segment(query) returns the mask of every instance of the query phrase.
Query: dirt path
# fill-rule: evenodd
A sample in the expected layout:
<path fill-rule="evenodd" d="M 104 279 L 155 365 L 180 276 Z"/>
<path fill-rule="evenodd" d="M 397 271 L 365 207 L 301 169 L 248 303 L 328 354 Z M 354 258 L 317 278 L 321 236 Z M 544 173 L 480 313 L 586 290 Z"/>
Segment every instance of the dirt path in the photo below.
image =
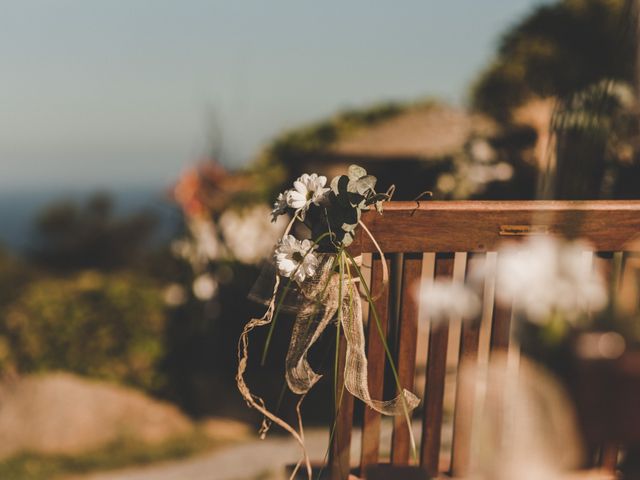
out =
<path fill-rule="evenodd" d="M 255 440 L 240 445 L 230 446 L 206 455 L 180 461 L 164 463 L 142 468 L 135 468 L 112 472 L 95 474 L 83 477 L 82 480 L 277 480 L 284 479 L 283 466 L 288 463 L 295 463 L 300 457 L 300 450 L 295 441 L 285 437 L 272 436 L 263 441 Z M 328 433 L 324 428 L 306 431 L 306 443 L 311 459 L 322 460 L 328 441 Z"/>
<path fill-rule="evenodd" d="M 184 460 L 97 474 L 80 477 L 76 477 L 72 480 L 287 480 L 284 474 L 284 465 L 297 462 L 300 458 L 301 452 L 296 442 L 288 437 L 271 435 L 264 440 L 252 440 L 242 444 L 226 447 L 204 455 Z M 328 442 L 328 430 L 323 428 L 308 428 L 305 432 L 307 450 L 312 461 L 321 463 L 325 455 Z M 381 435 L 381 455 L 388 455 L 391 436 L 391 419 L 383 419 Z M 354 429 L 352 433 L 351 452 L 351 459 L 359 459 L 360 429 Z M 413 424 L 415 435 L 419 436 L 419 421 Z M 445 443 L 450 441 L 450 436 L 446 431 L 443 439 Z"/>

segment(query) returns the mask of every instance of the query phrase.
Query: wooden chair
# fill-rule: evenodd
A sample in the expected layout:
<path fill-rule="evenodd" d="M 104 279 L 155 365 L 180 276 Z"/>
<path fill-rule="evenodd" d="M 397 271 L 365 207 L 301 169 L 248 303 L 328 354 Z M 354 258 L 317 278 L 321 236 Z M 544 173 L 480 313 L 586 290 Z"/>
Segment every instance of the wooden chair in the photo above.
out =
<path fill-rule="evenodd" d="M 419 310 L 410 287 L 424 277 L 423 262 L 426 257 L 434 258 L 434 275 L 439 278 L 452 276 L 458 262 L 472 263 L 485 261 L 488 253 L 496 251 L 500 243 L 507 239 L 521 239 L 532 234 L 560 234 L 588 239 L 598 254 L 593 258 L 605 266 L 611 264 L 614 252 L 621 252 L 629 241 L 640 233 L 640 201 L 474 201 L 446 202 L 427 201 L 423 202 L 389 202 L 382 216 L 372 211 L 364 214 L 363 220 L 385 253 L 392 273 L 390 287 L 382 289 L 381 261 L 372 242 L 360 227 L 353 252 L 372 254 L 371 289 L 383 328 L 394 334 L 388 338 L 394 343 L 395 361 L 402 386 L 413 391 L 416 364 L 426 365 L 426 383 L 422 398 L 422 434 L 418 441 L 419 463 L 431 476 L 464 474 L 468 460 L 470 439 L 461 432 L 468 432 L 471 413 L 462 399 L 471 392 L 458 391 L 455 401 L 451 451 L 443 452 L 441 446 L 449 325 L 438 326 L 428 333 L 428 358 L 416 358 Z M 482 347 L 492 353 L 509 349 L 510 339 L 511 310 L 495 304 L 489 311 L 490 334 L 486 335 L 488 345 L 481 346 L 480 326 L 461 325 L 458 358 L 473 362 Z M 330 479 L 347 480 L 351 463 L 350 450 L 354 405 L 354 397 L 344 394 L 339 410 L 329 463 Z M 373 410 L 365 407 L 361 429 L 361 444 L 358 473 L 380 461 L 381 416 Z M 383 397 L 385 359 L 382 345 L 375 328 L 369 328 L 367 343 L 369 366 L 369 388 L 374 399 Z M 394 420 L 389 461 L 397 466 L 410 464 L 409 431 L 401 417 Z M 616 447 L 604 446 L 596 461 L 609 469 L 615 466 L 617 455 Z M 344 362 L 344 340 L 339 351 Z"/>

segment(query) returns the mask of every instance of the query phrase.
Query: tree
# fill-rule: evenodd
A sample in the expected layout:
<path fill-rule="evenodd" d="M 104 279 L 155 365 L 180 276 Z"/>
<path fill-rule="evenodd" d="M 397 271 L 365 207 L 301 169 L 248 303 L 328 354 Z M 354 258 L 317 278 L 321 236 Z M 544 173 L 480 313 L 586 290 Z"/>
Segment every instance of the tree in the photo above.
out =
<path fill-rule="evenodd" d="M 126 267 L 138 262 L 143 256 L 150 241 L 156 225 L 156 219 L 151 213 L 141 212 L 118 218 L 114 215 L 112 199 L 107 194 L 96 194 L 83 205 L 69 201 L 53 204 L 42 212 L 36 222 L 37 242 L 30 255 L 40 266 L 60 271 L 71 271 L 81 269 L 89 269 L 112 270 Z"/>
<path fill-rule="evenodd" d="M 481 75 L 472 90 L 472 100 L 474 107 L 501 120 L 507 120 L 512 109 L 532 97 L 566 97 L 604 80 L 633 82 L 635 47 L 634 22 L 630 2 L 620 0 L 566 0 L 559 3 L 540 7 L 504 35 L 500 43 L 496 59 Z"/>

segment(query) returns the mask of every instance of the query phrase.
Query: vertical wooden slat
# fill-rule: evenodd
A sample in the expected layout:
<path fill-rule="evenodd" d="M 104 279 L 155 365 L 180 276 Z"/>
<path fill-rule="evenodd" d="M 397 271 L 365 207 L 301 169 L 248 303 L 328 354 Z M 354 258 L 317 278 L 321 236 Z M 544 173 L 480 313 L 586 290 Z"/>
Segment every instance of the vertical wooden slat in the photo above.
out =
<path fill-rule="evenodd" d="M 457 477 L 466 477 L 468 469 L 470 454 L 471 432 L 475 391 L 473 382 L 463 382 L 460 373 L 460 369 L 463 365 L 467 368 L 472 368 L 478 359 L 480 332 L 480 318 L 473 323 L 464 322 L 462 326 L 456 391 L 456 397 L 454 411 L 454 424 L 452 444 L 451 473 Z M 486 255 L 470 253 L 467 256 L 466 275 L 481 267 L 486 261 Z M 484 295 L 484 280 L 478 293 L 481 299 Z"/>
<path fill-rule="evenodd" d="M 493 422 L 493 428 L 500 443 L 508 437 L 505 431 L 505 410 L 506 392 L 502 375 L 498 372 L 506 372 L 508 365 L 507 355 L 510 341 L 512 309 L 512 300 L 505 297 L 505 293 L 500 290 L 501 284 L 506 279 L 498 278 L 500 264 L 503 260 L 498 252 L 494 280 L 494 302 L 492 315 L 489 348 L 489 359 L 490 365 L 487 380 L 487 401 L 490 396 L 493 410 L 500 413 Z M 502 444 L 499 448 L 506 448 Z"/>
<path fill-rule="evenodd" d="M 504 292 L 499 291 L 498 273 L 500 270 L 500 263 L 503 261 L 499 253 L 496 268 L 496 276 L 495 297 L 493 309 L 493 315 L 491 321 L 491 330 L 490 349 L 491 353 L 505 353 L 509 347 L 509 342 L 511 334 L 511 323 L 512 305 L 504 296 Z"/>
<path fill-rule="evenodd" d="M 420 282 L 422 267 L 422 253 L 407 253 L 403 256 L 402 279 L 401 286 L 402 290 L 398 331 L 398 339 L 396 364 L 400 385 L 405 389 L 412 391 L 414 386 L 419 311 L 416 290 Z M 396 416 L 394 420 L 391 455 L 391 463 L 401 465 L 408 464 L 411 449 L 410 442 L 410 433 L 405 416 Z"/>
<path fill-rule="evenodd" d="M 618 464 L 619 448 L 618 444 L 614 442 L 607 442 L 602 446 L 600 460 L 601 468 L 607 471 L 611 472 L 615 472 Z"/>
<path fill-rule="evenodd" d="M 494 352 L 498 350 L 502 351 L 507 350 L 509 344 L 510 328 L 511 315 L 512 311 L 511 307 L 496 302 L 494 309 L 491 333 L 491 351 Z"/>
<path fill-rule="evenodd" d="M 369 390 L 372 398 L 382 398 L 384 381 L 385 352 L 372 310 L 370 310 L 368 324 L 367 353 L 368 363 L 368 380 Z M 367 466 L 378 464 L 381 420 L 380 414 L 365 405 L 363 414 L 362 439 L 360 466 L 360 471 L 364 472 Z M 383 285 L 383 276 L 382 261 L 376 253 L 372 260 L 371 287 L 371 294 L 374 300 L 375 309 L 378 315 L 382 329 L 386 336 L 388 328 L 389 306 L 389 285 Z"/>
<path fill-rule="evenodd" d="M 446 370 L 446 363 L 448 340 L 448 324 L 444 323 L 431 328 L 428 353 L 426 381 L 424 399 L 424 410 L 422 430 L 421 456 L 420 463 L 431 476 L 437 476 L 439 471 L 439 461 L 441 441 L 444 391 Z M 452 276 L 454 264 L 454 254 L 440 253 L 436 255 L 435 278 L 446 278 Z"/>
<path fill-rule="evenodd" d="M 594 269 L 601 272 L 607 285 L 614 289 L 618 286 L 621 272 L 615 270 L 615 264 L 616 260 L 622 262 L 621 253 L 605 252 L 599 252 L 593 257 Z M 600 450 L 599 466 L 603 469 L 613 473 L 616 469 L 618 461 L 619 448 L 617 444 L 613 442 L 606 442 L 601 445 Z"/>
<path fill-rule="evenodd" d="M 353 419 L 354 398 L 344 387 L 344 368 L 346 357 L 346 341 L 343 335 L 341 335 L 339 346 L 338 365 L 338 377 L 337 382 L 339 401 L 337 408 L 337 415 L 335 419 L 335 429 L 330 451 L 329 465 L 330 475 L 330 480 L 347 480 L 350 472 L 350 452 L 352 425 Z"/>

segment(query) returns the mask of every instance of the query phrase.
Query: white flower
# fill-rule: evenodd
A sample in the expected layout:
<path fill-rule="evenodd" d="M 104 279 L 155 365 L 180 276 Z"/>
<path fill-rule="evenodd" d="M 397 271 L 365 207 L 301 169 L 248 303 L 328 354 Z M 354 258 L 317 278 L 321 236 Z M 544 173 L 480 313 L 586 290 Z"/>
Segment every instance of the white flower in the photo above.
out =
<path fill-rule="evenodd" d="M 277 243 L 286 227 L 287 221 L 285 217 L 278 217 L 274 223 L 269 220 L 269 207 L 263 204 L 240 210 L 226 210 L 219 219 L 219 226 L 228 252 L 237 260 L 245 264 L 258 264 L 273 252 L 273 247 Z"/>
<path fill-rule="evenodd" d="M 192 286 L 194 295 L 200 300 L 204 301 L 210 299 L 214 297 L 218 289 L 218 282 L 209 274 L 202 274 L 195 279 Z"/>
<path fill-rule="evenodd" d="M 432 322 L 437 323 L 445 322 L 453 318 L 458 318 L 464 320 L 470 320 L 476 317 L 480 313 L 481 301 L 476 293 L 462 283 L 449 280 L 435 280 L 434 282 L 417 289 L 417 292 L 420 308 L 426 311 L 428 317 Z"/>
<path fill-rule="evenodd" d="M 171 283 L 164 289 L 163 294 L 163 298 L 165 303 L 169 306 L 174 307 L 179 306 L 185 303 L 187 298 L 185 290 L 180 284 L 175 283 Z"/>
<path fill-rule="evenodd" d="M 476 139 L 470 143 L 469 148 L 469 154 L 473 160 L 482 163 L 488 163 L 492 161 L 495 157 L 495 151 L 487 141 L 483 139 Z"/>
<path fill-rule="evenodd" d="M 319 202 L 330 189 L 325 187 L 327 180 L 326 176 L 319 176 L 315 173 L 311 174 L 304 174 L 297 179 L 293 185 L 294 189 L 288 190 L 285 194 L 287 205 L 299 212 L 302 219 L 304 219 L 305 214 L 311 204 L 319 205 Z"/>
<path fill-rule="evenodd" d="M 274 202 L 271 214 L 272 218 L 271 219 L 272 222 L 276 222 L 277 218 L 285 213 L 286 213 L 286 208 L 288 207 L 287 202 L 286 196 L 288 192 L 287 190 L 284 194 L 282 193 L 279 194 L 275 202 Z"/>
<path fill-rule="evenodd" d="M 317 247 L 306 239 L 301 241 L 296 239 L 293 235 L 287 235 L 281 239 L 274 254 L 279 274 L 285 277 L 294 279 L 296 282 L 301 283 L 308 277 L 314 277 L 319 261 L 313 251 Z"/>
<path fill-rule="evenodd" d="M 504 303 L 513 300 L 515 309 L 524 314 L 529 321 L 541 325 L 551 320 L 553 314 L 560 314 L 567 322 L 575 322 L 580 316 L 589 312 L 596 312 L 604 308 L 607 302 L 607 292 L 601 273 L 593 270 L 589 258 L 584 255 L 591 248 L 579 241 L 569 242 L 555 240 L 549 237 L 535 237 L 519 246 L 509 245 L 499 251 L 496 281 L 496 289 L 499 301 Z"/>
<path fill-rule="evenodd" d="M 193 217 L 188 223 L 188 227 L 191 233 L 189 237 L 172 242 L 171 247 L 173 254 L 186 260 L 195 268 L 205 265 L 210 261 L 216 261 L 223 253 L 223 247 L 219 242 L 216 226 L 211 220 L 200 217 Z"/>
<path fill-rule="evenodd" d="M 215 225 L 211 220 L 202 218 L 194 218 L 189 223 L 189 228 L 196 243 L 196 252 L 195 250 L 196 261 L 202 264 L 208 261 L 214 261 L 220 257 L 222 249 L 218 237 Z"/>

